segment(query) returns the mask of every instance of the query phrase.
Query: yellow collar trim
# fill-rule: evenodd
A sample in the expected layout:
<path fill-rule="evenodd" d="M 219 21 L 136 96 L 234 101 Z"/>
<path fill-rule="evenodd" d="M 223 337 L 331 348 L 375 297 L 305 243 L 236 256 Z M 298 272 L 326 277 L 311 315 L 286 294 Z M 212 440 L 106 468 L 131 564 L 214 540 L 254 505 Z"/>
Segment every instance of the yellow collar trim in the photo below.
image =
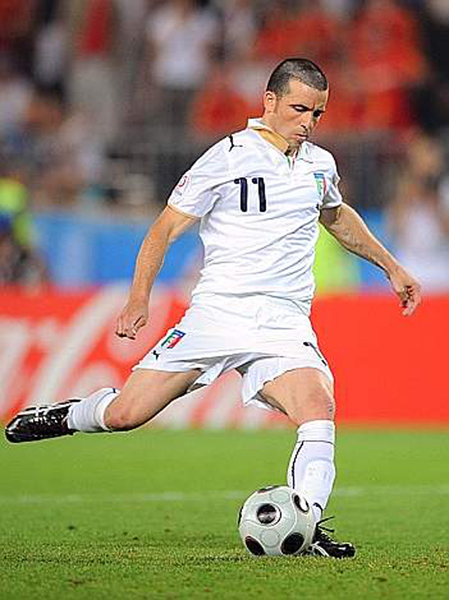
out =
<path fill-rule="evenodd" d="M 273 145 L 284 154 L 288 154 L 289 145 L 287 141 L 279 134 L 263 126 L 254 126 L 249 128 L 259 133 L 264 140 Z"/>

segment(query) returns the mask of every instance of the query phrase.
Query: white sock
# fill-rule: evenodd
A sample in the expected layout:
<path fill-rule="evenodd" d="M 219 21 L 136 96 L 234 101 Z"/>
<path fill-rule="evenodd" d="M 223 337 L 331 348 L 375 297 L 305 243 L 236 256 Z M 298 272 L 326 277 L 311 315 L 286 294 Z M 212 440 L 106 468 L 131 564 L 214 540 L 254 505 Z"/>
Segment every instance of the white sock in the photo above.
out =
<path fill-rule="evenodd" d="M 104 415 L 107 407 L 115 399 L 119 392 L 116 388 L 103 388 L 93 393 L 79 402 L 72 405 L 69 410 L 67 422 L 69 429 L 78 431 L 91 433 L 109 431 L 104 422 Z"/>
<path fill-rule="evenodd" d="M 297 437 L 297 442 L 294 448 L 289 465 L 287 477 L 288 485 L 296 490 L 307 499 L 313 510 L 316 520 L 319 520 L 326 506 L 331 493 L 336 473 L 334 463 L 335 427 L 332 420 L 315 420 L 303 424 L 298 428 Z"/>

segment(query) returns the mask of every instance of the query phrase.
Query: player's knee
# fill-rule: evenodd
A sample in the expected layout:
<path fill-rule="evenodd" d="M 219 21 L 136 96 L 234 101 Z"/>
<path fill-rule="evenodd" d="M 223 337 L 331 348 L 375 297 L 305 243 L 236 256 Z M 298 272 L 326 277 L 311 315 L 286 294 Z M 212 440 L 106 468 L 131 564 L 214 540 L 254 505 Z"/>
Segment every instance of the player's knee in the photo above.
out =
<path fill-rule="evenodd" d="M 289 416 L 292 421 L 298 426 L 308 421 L 315 420 L 334 420 L 335 414 L 335 401 L 330 389 L 326 386 L 319 384 L 310 389 L 306 397 L 298 400 L 295 404 Z"/>
<path fill-rule="evenodd" d="M 333 396 L 327 388 L 322 386 L 316 389 L 309 399 L 309 406 L 305 407 L 311 412 L 316 412 L 316 419 L 324 419 L 333 420 L 335 415 L 335 401 Z"/>
<path fill-rule="evenodd" d="M 113 431 L 128 431 L 138 427 L 141 423 L 137 421 L 129 407 L 121 405 L 117 405 L 111 404 L 106 411 L 104 418 L 105 424 L 107 428 Z"/>
<path fill-rule="evenodd" d="M 334 396 L 327 391 L 322 400 L 323 404 L 323 409 L 324 415 L 326 418 L 326 414 L 329 420 L 334 420 L 335 416 L 335 401 Z"/>

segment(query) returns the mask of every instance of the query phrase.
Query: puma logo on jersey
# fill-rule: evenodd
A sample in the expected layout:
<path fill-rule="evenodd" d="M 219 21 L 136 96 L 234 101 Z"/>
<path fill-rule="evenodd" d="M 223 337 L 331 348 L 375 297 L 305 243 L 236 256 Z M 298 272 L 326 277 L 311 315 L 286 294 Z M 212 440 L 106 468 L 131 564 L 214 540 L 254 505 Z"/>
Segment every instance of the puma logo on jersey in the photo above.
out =
<path fill-rule="evenodd" d="M 231 144 L 231 147 L 229 148 L 229 152 L 234 148 L 239 148 L 237 147 L 243 148 L 243 145 L 236 144 L 235 145 L 233 136 L 232 134 L 228 136 L 230 140 Z"/>

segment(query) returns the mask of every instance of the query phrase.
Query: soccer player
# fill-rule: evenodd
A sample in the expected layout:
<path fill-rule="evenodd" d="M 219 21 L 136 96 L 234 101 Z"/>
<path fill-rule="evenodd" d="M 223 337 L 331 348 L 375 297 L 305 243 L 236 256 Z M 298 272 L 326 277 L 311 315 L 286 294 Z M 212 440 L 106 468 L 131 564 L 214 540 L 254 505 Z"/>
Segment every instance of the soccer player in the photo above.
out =
<path fill-rule="evenodd" d="M 341 558 L 354 556 L 355 550 L 351 543 L 339 543 L 326 534 L 320 522 L 335 479 L 334 454 L 335 439 L 333 381 L 331 370 L 319 347 L 308 317 L 314 289 L 312 270 L 319 221 L 346 248 L 383 269 L 401 303 L 404 315 L 411 315 L 420 302 L 420 286 L 370 232 L 356 212 L 343 202 L 338 186 L 339 178 L 333 155 L 308 140 L 326 110 L 329 91 L 326 76 L 318 66 L 305 58 L 292 58 L 279 63 L 271 75 L 263 98 L 264 110 L 262 118 L 249 120 L 247 129 L 230 135 L 207 150 L 181 179 L 168 200 L 168 205 L 149 230 L 139 251 L 129 298 L 117 320 L 116 335 L 133 339 L 148 320 L 149 294 L 169 244 L 192 224 L 200 220 L 200 234 L 205 250 L 204 266 L 189 309 L 179 323 L 137 364 L 121 391 L 105 387 L 82 399 L 73 399 L 45 407 L 32 407 L 18 414 L 5 429 L 9 442 L 26 442 L 82 432 L 128 431 L 149 421 L 173 400 L 196 387 L 209 384 L 222 374 L 235 368 L 243 378 L 242 397 L 245 404 L 251 403 L 286 414 L 299 430 L 288 468 L 287 482 L 307 499 L 317 521 L 316 534 L 308 553 Z"/>

